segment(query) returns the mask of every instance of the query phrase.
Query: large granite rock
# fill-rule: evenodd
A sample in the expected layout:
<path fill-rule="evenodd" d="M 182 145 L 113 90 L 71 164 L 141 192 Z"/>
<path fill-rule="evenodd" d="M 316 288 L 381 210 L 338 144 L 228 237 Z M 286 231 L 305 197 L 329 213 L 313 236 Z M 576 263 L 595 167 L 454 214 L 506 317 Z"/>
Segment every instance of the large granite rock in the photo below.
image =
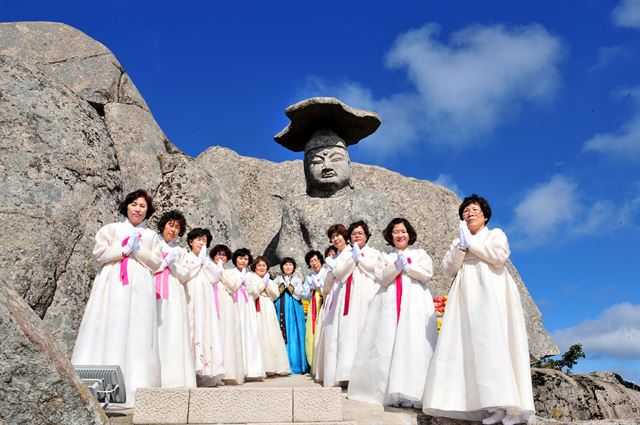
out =
<path fill-rule="evenodd" d="M 537 416 L 563 421 L 604 420 L 633 420 L 640 421 L 640 387 L 625 381 L 617 374 L 609 372 L 569 375 L 550 369 L 532 369 L 532 379 L 536 412 Z"/>
<path fill-rule="evenodd" d="M 48 332 L 41 321 L 20 295 L 10 289 L 0 286 L 0 365 L 0 424 L 101 424 L 107 422 L 107 418 L 101 407 L 78 378 L 66 354 Z"/>
<path fill-rule="evenodd" d="M 121 194 L 118 167 L 112 142 L 101 119 L 96 111 L 62 84 L 35 68 L 6 56 L 0 56 L 0 149 L 3 153 L 0 170 L 4 180 L 0 188 L 0 233 L 9 235 L 0 251 L 0 274 L 5 277 L 5 284 L 16 290 L 41 318 L 46 316 L 52 330 L 69 346 L 73 345 L 96 266 L 90 255 L 93 245 L 93 237 L 100 225 L 115 220 L 116 203 Z"/>

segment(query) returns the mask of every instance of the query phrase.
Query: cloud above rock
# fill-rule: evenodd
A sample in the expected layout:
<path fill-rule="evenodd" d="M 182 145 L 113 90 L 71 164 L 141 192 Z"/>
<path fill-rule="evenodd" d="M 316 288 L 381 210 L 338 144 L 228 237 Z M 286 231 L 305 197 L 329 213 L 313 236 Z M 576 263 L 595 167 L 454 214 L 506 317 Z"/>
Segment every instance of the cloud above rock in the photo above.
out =
<path fill-rule="evenodd" d="M 489 26 L 473 25 L 453 33 L 446 39 L 442 37 L 440 27 L 432 22 L 399 35 L 386 55 L 385 62 L 389 69 L 405 71 L 414 91 L 392 94 L 386 97 L 378 97 L 369 89 L 354 81 L 328 82 L 316 77 L 310 77 L 299 95 L 305 96 L 326 95 L 335 96 L 354 106 L 374 110 L 381 115 L 383 122 L 381 127 L 362 148 L 378 155 L 389 155 L 398 150 L 418 145 L 438 145 L 459 150 L 478 140 L 487 136 L 506 121 L 516 116 L 518 108 L 525 104 L 546 102 L 553 98 L 560 84 L 558 67 L 564 54 L 561 41 L 539 24 L 513 27 L 498 25 Z"/>
<path fill-rule="evenodd" d="M 586 320 L 572 327 L 556 330 L 551 333 L 553 339 L 558 345 L 561 352 L 565 352 L 572 344 L 581 343 L 588 358 L 609 357 L 624 359 L 640 359 L 640 305 L 627 302 L 611 306 L 603 311 L 598 318 Z"/>

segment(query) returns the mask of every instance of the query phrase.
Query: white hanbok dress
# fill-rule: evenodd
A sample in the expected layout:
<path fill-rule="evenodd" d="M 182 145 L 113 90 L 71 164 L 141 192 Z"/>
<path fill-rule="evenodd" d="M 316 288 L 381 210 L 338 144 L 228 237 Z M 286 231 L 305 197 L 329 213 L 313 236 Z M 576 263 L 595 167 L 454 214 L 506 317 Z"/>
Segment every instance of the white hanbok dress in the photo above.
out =
<path fill-rule="evenodd" d="M 332 295 L 331 303 L 328 310 L 325 324 L 326 328 L 324 333 L 325 343 L 324 351 L 323 386 L 335 386 L 350 379 L 353 363 L 369 305 L 379 287 L 375 280 L 375 266 L 380 263 L 380 252 L 375 249 L 365 245 L 360 251 L 361 258 L 356 264 L 352 257 L 352 249 L 349 245 L 337 256 L 335 266 L 331 273 L 336 279 L 337 287 Z"/>
<path fill-rule="evenodd" d="M 287 375 L 291 374 L 289 362 L 285 344 L 283 339 L 275 309 L 274 302 L 280 295 L 278 288 L 274 281 L 270 279 L 265 275 L 267 281 L 254 273 L 250 273 L 248 277 L 252 280 L 252 284 L 257 290 L 259 297 L 255 299 L 258 321 L 260 337 L 260 344 L 265 371 L 267 375 Z"/>
<path fill-rule="evenodd" d="M 392 252 L 383 255 L 382 260 L 376 267 L 376 280 L 380 283 L 381 287 L 370 304 L 364 329 L 361 335 L 349 385 L 348 394 L 349 399 L 383 405 L 410 405 L 414 407 L 421 406 L 427 372 L 436 345 L 437 335 L 436 317 L 432 296 L 426 284 L 433 275 L 432 260 L 423 249 L 406 248 L 403 252 L 409 263 L 408 271 L 397 271 L 395 264 L 399 251 L 395 248 Z"/>
<path fill-rule="evenodd" d="M 242 347 L 243 361 L 245 373 L 245 378 L 258 379 L 266 376 L 260 345 L 260 337 L 257 316 L 254 299 L 259 296 L 257 290 L 248 277 L 248 273 L 243 277 L 242 273 L 236 268 L 224 270 L 221 280 L 225 283 L 225 286 L 238 288 L 234 294 L 234 300 L 238 313 L 240 325 Z"/>
<path fill-rule="evenodd" d="M 309 304 L 306 321 L 305 342 L 305 351 L 307 360 L 311 367 L 311 373 L 314 374 L 315 369 L 313 365 L 314 360 L 313 358 L 318 341 L 321 327 L 321 322 L 320 318 L 323 298 L 322 291 L 328 268 L 322 267 L 317 274 L 311 270 L 305 279 L 304 284 L 303 298 L 308 299 Z"/>
<path fill-rule="evenodd" d="M 328 257 L 325 261 L 323 268 L 327 270 L 324 274 L 324 279 L 321 290 L 321 293 L 324 299 L 319 312 L 316 322 L 316 335 L 314 339 L 314 348 L 313 361 L 311 367 L 311 372 L 315 382 L 322 383 L 324 378 L 324 361 L 325 347 L 330 343 L 324 341 L 329 339 L 326 337 L 327 313 L 333 305 L 333 299 L 338 287 L 335 277 L 332 272 L 332 268 L 335 264 L 335 257 Z"/>
<path fill-rule="evenodd" d="M 448 301 L 435 353 L 427 376 L 423 401 L 423 410 L 427 415 L 478 421 L 489 415 L 486 410 L 499 408 L 506 409 L 509 415 L 519 415 L 524 422 L 534 412 L 527 335 L 523 311 L 517 286 L 505 266 L 510 250 L 506 236 L 500 228 L 490 230 L 485 227 L 474 235 L 466 252 L 457 249 L 458 239 L 454 240 L 443 260 L 444 271 L 455 278 L 448 296 Z"/>
<path fill-rule="evenodd" d="M 162 388 L 183 387 L 196 387 L 196 379 L 191 341 L 191 336 L 189 310 L 184 284 L 188 282 L 198 270 L 200 266 L 189 268 L 185 260 L 187 253 L 185 249 L 167 243 L 159 236 L 162 246 L 163 258 L 173 250 L 176 254 L 175 261 L 169 266 L 161 270 L 156 270 L 155 276 L 156 300 L 158 319 L 158 340 L 161 370 L 161 384 Z"/>
<path fill-rule="evenodd" d="M 139 254 L 123 258 L 122 251 L 134 227 L 127 221 L 105 225 L 97 233 L 93 254 L 102 267 L 95 278 L 85 310 L 72 356 L 72 364 L 77 365 L 119 365 L 124 376 L 126 391 L 126 406 L 134 406 L 136 388 L 142 387 L 160 387 L 161 380 L 157 333 L 157 318 L 155 286 L 151 271 L 159 268 L 162 261 L 160 240 L 155 232 L 146 228 L 145 221 L 136 228 L 141 237 Z"/>
<path fill-rule="evenodd" d="M 219 313 L 221 324 L 221 330 L 224 342 L 225 377 L 224 382 L 234 384 L 242 384 L 245 380 L 245 371 L 242 338 L 242 334 L 240 318 L 234 295 L 240 285 L 240 281 L 236 279 L 229 279 L 223 282 L 221 279 L 214 284 L 217 289 Z M 224 270 L 220 271 L 220 278 L 224 275 Z"/>
<path fill-rule="evenodd" d="M 218 279 L 219 274 L 215 266 L 207 256 L 203 262 L 193 252 L 189 252 L 179 264 L 186 269 L 191 271 L 192 277 L 186 283 L 185 288 L 188 302 L 191 334 L 191 343 L 195 370 L 201 385 L 206 386 L 219 384 L 225 375 L 224 360 L 224 342 L 220 328 L 220 321 L 216 310 L 214 282 Z"/>

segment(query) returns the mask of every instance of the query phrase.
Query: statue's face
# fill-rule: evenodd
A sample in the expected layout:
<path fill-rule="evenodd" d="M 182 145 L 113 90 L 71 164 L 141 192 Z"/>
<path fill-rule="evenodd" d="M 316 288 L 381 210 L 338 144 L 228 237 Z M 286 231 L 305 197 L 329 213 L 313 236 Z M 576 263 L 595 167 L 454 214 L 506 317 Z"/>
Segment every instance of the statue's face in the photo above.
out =
<path fill-rule="evenodd" d="M 351 178 L 351 169 L 349 157 L 347 151 L 343 148 L 339 146 L 331 146 L 329 147 L 324 147 L 308 152 L 305 159 L 305 175 L 309 185 L 315 189 L 326 191 L 336 191 L 344 187 L 348 186 Z"/>

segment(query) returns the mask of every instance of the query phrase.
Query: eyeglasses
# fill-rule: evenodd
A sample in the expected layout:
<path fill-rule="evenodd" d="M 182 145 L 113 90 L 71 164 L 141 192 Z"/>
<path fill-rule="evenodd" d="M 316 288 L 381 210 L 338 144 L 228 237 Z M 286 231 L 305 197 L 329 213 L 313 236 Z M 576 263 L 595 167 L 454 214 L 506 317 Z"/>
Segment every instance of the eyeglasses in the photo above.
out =
<path fill-rule="evenodd" d="M 472 214 L 477 216 L 478 215 L 482 214 L 482 209 L 478 207 L 468 207 L 463 210 L 463 217 L 467 217 Z"/>

